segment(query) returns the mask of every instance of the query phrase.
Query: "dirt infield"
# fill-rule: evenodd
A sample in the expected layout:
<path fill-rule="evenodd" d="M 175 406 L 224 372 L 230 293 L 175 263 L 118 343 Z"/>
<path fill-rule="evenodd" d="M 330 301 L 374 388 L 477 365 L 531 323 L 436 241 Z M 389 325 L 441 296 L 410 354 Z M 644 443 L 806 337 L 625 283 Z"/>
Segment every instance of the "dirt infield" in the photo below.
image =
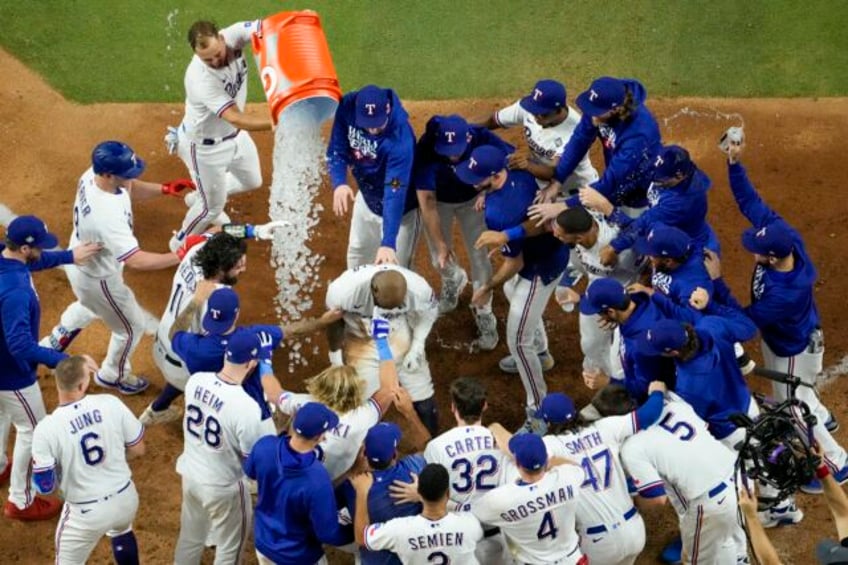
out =
<path fill-rule="evenodd" d="M 766 200 L 802 232 L 819 271 L 817 294 L 827 341 L 826 365 L 832 365 L 848 354 L 848 340 L 839 321 L 839 306 L 846 294 L 845 227 L 846 204 L 839 194 L 848 138 L 848 103 L 845 99 L 759 100 L 652 99 L 649 104 L 661 122 L 664 141 L 684 144 L 715 183 L 710 199 L 710 217 L 723 245 L 725 274 L 740 301 L 747 302 L 751 261 L 738 242 L 745 223 L 732 202 L 723 161 L 714 144 L 722 130 L 743 120 L 750 143 L 745 160 L 751 176 Z M 89 164 L 90 150 L 96 142 L 112 138 L 129 142 L 148 162 L 147 180 L 162 180 L 187 174 L 181 162 L 164 151 L 165 126 L 181 120 L 182 105 L 113 105 L 78 106 L 70 104 L 11 56 L 0 49 L 0 75 L 10 79 L 0 86 L 0 127 L 6 148 L 0 155 L 1 201 L 17 213 L 38 213 L 65 242 L 69 234 L 76 180 Z M 456 313 L 438 320 L 427 346 L 440 403 L 442 427 L 451 426 L 446 400 L 447 383 L 459 374 L 484 378 L 490 388 L 488 421 L 496 419 L 512 428 L 523 420 L 519 379 L 499 372 L 497 362 L 507 351 L 503 343 L 493 352 L 471 356 L 466 350 L 475 333 L 467 290 Z M 148 455 L 132 465 L 141 503 L 135 526 L 144 563 L 170 563 L 179 527 L 180 481 L 173 467 L 183 444 L 180 426 L 175 424 L 151 428 L 146 435 Z M 582 402 L 590 396 L 579 380 L 580 362 L 576 314 L 566 314 L 551 306 L 546 320 L 556 367 L 547 375 L 550 389 L 566 391 Z M 812 563 L 814 542 L 821 537 L 834 534 L 833 522 L 821 498 L 798 495 L 806 517 L 800 526 L 769 532 L 786 563 Z M 274 323 L 273 297 L 276 293 L 267 245 L 251 244 L 248 276 L 237 287 L 243 299 L 242 320 L 253 323 Z M 5 562 L 44 563 L 52 561 L 55 522 L 28 524 L 3 519 L 0 537 Z M 186 209 L 180 200 L 163 198 L 135 205 L 136 233 L 144 249 L 164 252 L 172 230 L 178 227 Z M 339 220 L 326 212 L 314 235 L 314 249 L 327 257 L 321 268 L 323 280 L 328 281 L 342 271 L 349 219 Z M 42 304 L 43 332 L 49 330 L 73 296 L 62 271 L 34 276 Z M 129 271 L 126 278 L 144 307 L 157 316 L 165 307 L 172 271 L 144 274 Z M 469 117 L 484 116 L 498 105 L 498 100 L 406 104 L 418 132 L 431 114 L 456 112 Z M 151 339 L 146 336 L 133 360 L 138 373 L 152 376 L 153 387 L 142 396 L 124 399 L 137 415 L 154 398 L 163 383 L 151 359 Z M 647 514 L 649 547 L 640 563 L 654 563 L 654 556 L 675 531 L 671 509 Z M 266 221 L 268 188 L 236 198 L 227 210 L 236 221 Z M 109 336 L 102 325 L 95 324 L 81 335 L 72 350 L 103 358 Z M 838 379 L 826 388 L 825 401 L 840 420 L 846 421 L 846 380 Z M 326 362 L 326 349 L 320 337 L 322 351 L 309 368 L 283 373 L 285 386 L 299 390 L 301 380 Z M 266 187 L 271 177 L 272 135 L 254 135 L 262 157 Z M 48 411 L 57 404 L 52 379 L 43 370 L 41 382 Z M 432 283 L 437 284 L 422 242 L 416 265 Z M 109 562 L 109 545 L 103 541 L 94 553 L 93 562 Z M 494 302 L 503 329 L 505 300 L 499 291 Z M 325 209 L 330 210 L 331 195 L 328 189 L 319 196 Z M 758 358 L 758 347 L 752 343 L 748 349 Z M 842 430 L 836 435 L 844 444 L 848 438 Z M 506 137 L 516 143 L 519 130 Z M 601 165 L 600 155 L 593 153 L 595 165 Z M 338 556 L 332 562 L 347 562 Z"/>

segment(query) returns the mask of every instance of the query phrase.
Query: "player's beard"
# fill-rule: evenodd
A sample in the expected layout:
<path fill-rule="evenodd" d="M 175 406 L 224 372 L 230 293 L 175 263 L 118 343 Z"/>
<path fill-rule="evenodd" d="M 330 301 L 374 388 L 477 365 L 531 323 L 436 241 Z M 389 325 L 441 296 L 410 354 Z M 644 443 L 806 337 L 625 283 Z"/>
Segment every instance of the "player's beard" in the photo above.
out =
<path fill-rule="evenodd" d="M 236 276 L 231 276 L 224 274 L 221 279 L 219 283 L 229 286 L 234 286 L 238 281 L 238 277 Z"/>

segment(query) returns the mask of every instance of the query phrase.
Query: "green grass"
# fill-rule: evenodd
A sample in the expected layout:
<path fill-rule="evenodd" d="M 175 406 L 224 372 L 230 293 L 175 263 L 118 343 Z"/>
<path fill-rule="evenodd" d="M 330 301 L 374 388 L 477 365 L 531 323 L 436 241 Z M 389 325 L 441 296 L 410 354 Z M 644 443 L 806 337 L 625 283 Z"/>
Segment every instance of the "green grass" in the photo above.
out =
<path fill-rule="evenodd" d="M 553 77 L 564 81 L 573 95 L 601 74 L 640 77 L 653 95 L 736 96 L 836 96 L 848 93 L 848 2 L 764 0 L 665 1 L 653 0 L 614 2 L 547 0 L 463 0 L 395 1 L 323 0 L 284 2 L 273 0 L 236 1 L 170 0 L 0 0 L 1 44 L 41 74 L 68 97 L 79 102 L 118 101 L 179 101 L 183 98 L 182 76 L 191 54 L 183 36 L 195 19 L 212 18 L 222 25 L 290 9 L 310 8 L 320 12 L 344 91 L 372 82 L 393 87 L 406 99 L 512 96 L 527 90 L 538 78 Z M 251 72 L 251 100 L 263 99 L 255 72 Z"/>

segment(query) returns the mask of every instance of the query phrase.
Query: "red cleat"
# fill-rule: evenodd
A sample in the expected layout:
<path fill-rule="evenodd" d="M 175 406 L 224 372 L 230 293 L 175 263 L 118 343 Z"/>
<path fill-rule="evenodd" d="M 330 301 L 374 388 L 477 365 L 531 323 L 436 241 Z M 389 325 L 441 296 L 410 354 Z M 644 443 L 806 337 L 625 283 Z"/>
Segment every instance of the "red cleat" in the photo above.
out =
<path fill-rule="evenodd" d="M 4 506 L 3 512 L 5 517 L 23 521 L 39 521 L 52 519 L 60 513 L 62 506 L 62 501 L 56 498 L 36 496 L 32 504 L 28 507 L 22 510 L 11 502 L 7 501 Z"/>

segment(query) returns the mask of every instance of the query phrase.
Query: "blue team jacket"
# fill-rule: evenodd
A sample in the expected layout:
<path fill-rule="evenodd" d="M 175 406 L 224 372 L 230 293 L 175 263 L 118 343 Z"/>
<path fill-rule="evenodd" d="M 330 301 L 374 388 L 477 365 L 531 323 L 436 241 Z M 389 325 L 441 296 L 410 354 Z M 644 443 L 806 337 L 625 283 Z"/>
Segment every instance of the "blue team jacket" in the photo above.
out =
<path fill-rule="evenodd" d="M 627 84 L 638 106 L 630 120 L 612 125 L 593 126 L 590 115 L 583 115 L 566 146 L 555 170 L 554 178 L 562 183 L 573 172 L 596 138 L 601 139 L 606 168 L 600 179 L 591 185 L 615 205 L 625 205 L 633 207 L 643 207 L 647 205 L 646 192 L 652 181 L 653 160 L 661 148 L 661 136 L 656 120 L 644 104 L 646 97 L 646 91 L 643 85 L 635 80 L 628 80 Z M 579 197 L 573 196 L 565 201 L 570 208 L 579 205 Z"/>
<path fill-rule="evenodd" d="M 675 227 L 683 231 L 692 238 L 694 248 L 698 250 L 706 248 L 719 253 L 718 239 L 706 219 L 708 207 L 708 192 L 711 187 L 711 179 L 699 169 L 695 169 L 694 175 L 674 187 L 658 187 L 652 184 L 647 193 L 647 197 L 650 208 L 633 221 L 617 208 L 609 219 L 622 226 L 627 226 L 610 244 L 618 254 L 632 246 L 638 237 L 647 235 L 654 224 L 660 223 Z"/>
<path fill-rule="evenodd" d="M 376 137 L 355 126 L 355 106 L 356 90 L 344 95 L 337 109 L 326 155 L 329 173 L 333 188 L 346 183 L 347 166 L 351 166 L 353 175 L 368 207 L 373 213 L 383 218 L 383 238 L 380 245 L 395 248 L 402 215 L 418 206 L 415 192 L 409 189 L 413 167 L 415 135 L 408 119 L 408 115 L 395 92 L 389 88 L 391 110 L 386 130 Z"/>
<path fill-rule="evenodd" d="M 68 355 L 39 346 L 40 303 L 29 272 L 73 263 L 73 253 L 69 250 L 55 252 L 43 251 L 40 260 L 28 265 L 16 260 L 0 257 L 0 330 L 0 390 L 19 390 L 34 384 L 37 379 L 36 371 L 38 363 L 53 368 Z M 0 253 L 6 247 L 0 244 Z"/>
<path fill-rule="evenodd" d="M 728 166 L 730 186 L 742 214 L 757 228 L 776 222 L 781 222 L 791 230 L 794 247 L 793 252 L 795 262 L 794 269 L 788 273 L 783 273 L 758 265 L 754 268 L 751 287 L 751 303 L 745 310 L 760 330 L 762 338 L 775 354 L 782 357 L 789 357 L 800 353 L 808 346 L 811 333 L 820 326 L 820 318 L 814 296 L 814 286 L 817 276 L 816 269 L 806 250 L 801 235 L 773 210 L 764 203 L 749 180 L 744 166 L 738 163 Z"/>
<path fill-rule="evenodd" d="M 413 185 L 416 190 L 435 191 L 438 202 L 453 203 L 462 203 L 470 201 L 479 195 L 473 187 L 462 182 L 455 174 L 455 164 L 434 152 L 435 134 L 442 116 L 434 116 L 428 122 L 424 133 L 418 141 L 416 146 Z M 460 158 L 459 162 L 466 160 L 470 155 L 474 148 L 484 145 L 492 145 L 498 147 L 508 154 L 515 152 L 515 147 L 508 143 L 486 128 L 472 125 L 469 130 L 470 138 L 466 149 Z"/>
<path fill-rule="evenodd" d="M 677 304 L 684 307 L 688 307 L 691 294 L 698 287 L 705 289 L 711 297 L 713 293 L 713 282 L 710 278 L 703 261 L 703 253 L 700 249 L 693 247 L 687 259 L 675 269 L 671 271 L 654 271 L 652 275 L 652 286 L 658 291 L 668 296 Z"/>
<path fill-rule="evenodd" d="M 243 465 L 246 475 L 258 483 L 258 498 L 255 510 L 254 539 L 257 550 L 278 565 L 298 565 L 315 563 L 324 555 L 322 544 L 341 546 L 353 541 L 353 531 L 351 526 L 342 527 L 338 521 L 338 510 L 330 477 L 322 463 L 318 461 L 314 452 L 300 454 L 290 448 L 288 435 L 266 436 L 258 440 Z"/>

